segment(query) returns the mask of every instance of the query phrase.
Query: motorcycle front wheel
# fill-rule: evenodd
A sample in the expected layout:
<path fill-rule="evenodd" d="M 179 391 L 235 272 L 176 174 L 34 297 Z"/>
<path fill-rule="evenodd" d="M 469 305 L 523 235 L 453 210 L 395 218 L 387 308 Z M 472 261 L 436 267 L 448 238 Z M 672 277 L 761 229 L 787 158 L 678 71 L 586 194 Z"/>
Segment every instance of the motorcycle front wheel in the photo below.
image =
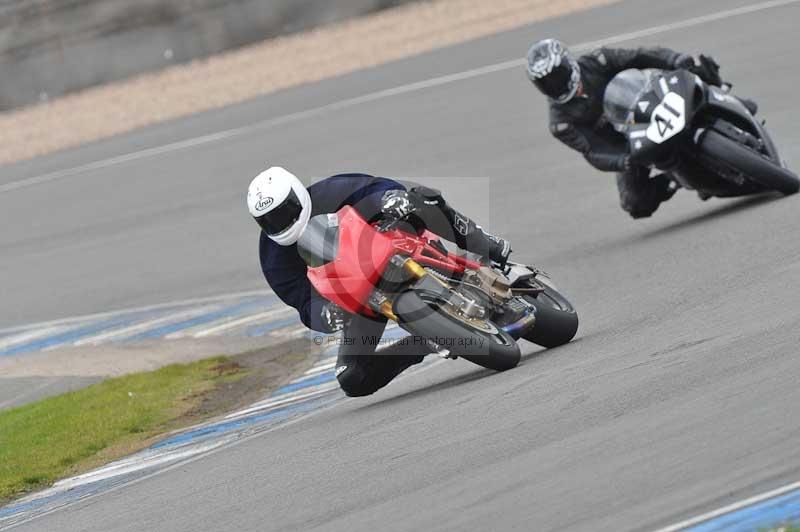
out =
<path fill-rule="evenodd" d="M 520 350 L 514 338 L 488 320 L 468 318 L 459 314 L 442 302 L 428 298 L 422 294 L 411 290 L 403 293 L 394 300 L 393 311 L 398 318 L 400 326 L 411 334 L 428 340 L 446 349 L 451 353 L 483 367 L 497 371 L 504 371 L 518 366 L 521 356 Z"/>
<path fill-rule="evenodd" d="M 785 195 L 797 193 L 800 188 L 800 180 L 793 172 L 766 158 L 755 151 L 713 130 L 707 130 L 703 136 L 699 145 L 700 151 L 713 159 L 723 162 L 741 172 L 753 181 L 769 189 L 780 192 Z"/>

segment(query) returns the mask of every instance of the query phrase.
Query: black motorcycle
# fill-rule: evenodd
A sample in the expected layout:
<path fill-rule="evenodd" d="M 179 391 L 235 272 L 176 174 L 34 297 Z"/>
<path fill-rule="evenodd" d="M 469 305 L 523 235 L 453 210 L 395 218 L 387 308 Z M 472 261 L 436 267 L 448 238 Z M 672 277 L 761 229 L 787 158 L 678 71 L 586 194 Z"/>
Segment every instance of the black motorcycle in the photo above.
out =
<path fill-rule="evenodd" d="M 765 128 L 739 99 L 731 94 L 729 83 L 719 87 L 707 84 L 688 70 L 665 71 L 652 69 L 644 70 L 631 69 L 619 73 L 607 86 L 604 96 L 604 114 L 617 131 L 627 137 L 633 162 L 662 170 L 681 187 L 697 191 L 701 198 L 742 196 L 767 191 L 777 191 L 787 195 L 799 192 L 800 179 L 787 168 Z"/>

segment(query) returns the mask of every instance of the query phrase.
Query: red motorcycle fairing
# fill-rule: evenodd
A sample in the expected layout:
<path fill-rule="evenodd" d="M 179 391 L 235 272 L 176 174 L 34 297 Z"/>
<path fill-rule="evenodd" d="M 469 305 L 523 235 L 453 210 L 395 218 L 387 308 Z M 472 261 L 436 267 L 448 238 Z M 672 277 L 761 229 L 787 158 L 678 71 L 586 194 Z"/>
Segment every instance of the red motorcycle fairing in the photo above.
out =
<path fill-rule="evenodd" d="M 333 261 L 320 267 L 308 269 L 308 278 L 319 294 L 350 312 L 375 316 L 374 312 L 366 306 L 366 301 L 385 270 L 393 250 L 392 240 L 388 233 L 380 233 L 375 230 L 350 206 L 346 206 L 339 210 L 338 253 Z"/>
<path fill-rule="evenodd" d="M 321 266 L 308 269 L 308 278 L 319 294 L 350 312 L 375 317 L 376 313 L 367 305 L 368 299 L 384 273 L 392 257 L 398 254 L 408 256 L 420 264 L 431 266 L 439 270 L 457 275 L 468 269 L 478 269 L 482 264 L 451 253 L 444 253 L 429 243 L 436 240 L 436 236 L 426 231 L 420 236 L 395 229 L 381 232 L 364 220 L 352 206 L 344 206 L 338 213 L 338 248 L 334 260 Z"/>

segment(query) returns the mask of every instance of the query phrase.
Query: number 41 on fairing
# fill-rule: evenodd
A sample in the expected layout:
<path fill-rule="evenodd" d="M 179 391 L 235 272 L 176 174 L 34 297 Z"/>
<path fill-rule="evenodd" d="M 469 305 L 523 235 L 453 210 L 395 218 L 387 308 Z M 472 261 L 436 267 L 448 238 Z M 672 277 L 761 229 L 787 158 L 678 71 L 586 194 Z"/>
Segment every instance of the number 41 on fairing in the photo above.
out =
<path fill-rule="evenodd" d="M 660 104 L 655 108 L 651 116 L 651 122 L 646 131 L 646 137 L 654 143 L 660 144 L 680 133 L 685 127 L 685 99 L 675 92 L 669 92 L 664 97 Z"/>

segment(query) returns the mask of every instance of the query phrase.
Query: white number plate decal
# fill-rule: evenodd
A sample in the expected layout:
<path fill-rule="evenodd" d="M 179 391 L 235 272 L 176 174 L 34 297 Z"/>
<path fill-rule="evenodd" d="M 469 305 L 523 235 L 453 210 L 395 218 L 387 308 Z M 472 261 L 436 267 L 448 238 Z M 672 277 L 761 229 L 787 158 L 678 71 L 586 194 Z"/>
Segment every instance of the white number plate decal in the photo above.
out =
<path fill-rule="evenodd" d="M 660 144 L 671 138 L 681 132 L 685 126 L 685 100 L 678 94 L 674 92 L 669 92 L 664 97 L 660 104 L 656 106 L 651 116 L 651 122 L 646 131 L 647 138 L 654 143 Z"/>

